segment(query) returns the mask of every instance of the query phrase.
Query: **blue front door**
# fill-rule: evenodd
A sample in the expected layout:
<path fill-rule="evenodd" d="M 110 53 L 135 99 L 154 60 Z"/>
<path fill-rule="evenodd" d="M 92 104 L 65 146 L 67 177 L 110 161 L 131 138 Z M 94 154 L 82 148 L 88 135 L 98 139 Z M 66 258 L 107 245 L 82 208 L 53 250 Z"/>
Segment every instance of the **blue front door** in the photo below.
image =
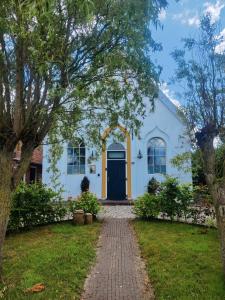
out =
<path fill-rule="evenodd" d="M 112 200 L 122 200 L 126 199 L 126 166 L 125 155 L 125 151 L 108 151 L 107 168 L 107 199 Z"/>

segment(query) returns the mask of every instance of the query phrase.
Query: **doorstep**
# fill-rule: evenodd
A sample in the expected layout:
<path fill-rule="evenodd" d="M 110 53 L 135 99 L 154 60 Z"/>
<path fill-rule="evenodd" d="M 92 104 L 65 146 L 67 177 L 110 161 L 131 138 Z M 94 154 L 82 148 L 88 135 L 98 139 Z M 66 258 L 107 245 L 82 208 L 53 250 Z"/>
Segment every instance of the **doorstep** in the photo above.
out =
<path fill-rule="evenodd" d="M 99 199 L 99 202 L 103 205 L 133 205 L 134 203 L 134 201 L 132 200 L 107 200 Z"/>

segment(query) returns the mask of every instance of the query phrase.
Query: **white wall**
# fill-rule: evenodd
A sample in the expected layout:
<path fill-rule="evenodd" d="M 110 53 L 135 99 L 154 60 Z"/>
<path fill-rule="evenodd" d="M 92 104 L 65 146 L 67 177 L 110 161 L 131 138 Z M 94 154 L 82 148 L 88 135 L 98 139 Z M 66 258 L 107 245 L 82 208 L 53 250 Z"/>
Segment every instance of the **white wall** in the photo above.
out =
<path fill-rule="evenodd" d="M 155 107 L 155 111 L 147 116 L 140 131 L 140 139 L 133 136 L 131 153 L 132 157 L 132 195 L 133 199 L 142 194 L 146 191 L 148 182 L 153 176 L 160 181 L 164 180 L 164 176 L 159 174 L 148 174 L 147 165 L 147 144 L 149 140 L 154 137 L 160 137 L 164 139 L 167 145 L 167 174 L 178 178 L 181 183 L 192 183 L 191 174 L 179 171 L 170 164 L 170 160 L 176 155 L 191 149 L 189 143 L 183 138 L 185 129 L 183 125 L 176 115 L 176 108 L 161 94 L 160 96 L 162 100 L 156 100 Z M 65 190 L 64 196 L 66 199 L 70 196 L 74 197 L 80 194 L 80 184 L 85 174 L 77 175 L 78 174 L 69 175 L 67 173 L 67 145 L 65 142 L 64 147 L 64 151 L 62 156 L 58 163 L 58 168 L 61 170 L 60 181 Z M 90 190 L 95 193 L 101 199 L 101 182 L 102 178 L 101 161 L 101 154 L 98 161 L 93 162 L 96 166 L 96 174 L 90 174 L 87 160 L 93 149 L 86 149 L 86 170 L 85 175 L 90 179 Z M 48 151 L 48 146 L 44 146 L 43 171 L 43 182 L 50 186 L 51 186 L 51 175 L 47 173 L 48 163 L 47 159 Z M 137 158 L 138 152 L 140 149 L 143 156 L 141 160 Z M 107 141 L 107 145 L 113 142 L 110 136 Z M 126 147 L 126 143 L 124 143 L 125 149 Z"/>

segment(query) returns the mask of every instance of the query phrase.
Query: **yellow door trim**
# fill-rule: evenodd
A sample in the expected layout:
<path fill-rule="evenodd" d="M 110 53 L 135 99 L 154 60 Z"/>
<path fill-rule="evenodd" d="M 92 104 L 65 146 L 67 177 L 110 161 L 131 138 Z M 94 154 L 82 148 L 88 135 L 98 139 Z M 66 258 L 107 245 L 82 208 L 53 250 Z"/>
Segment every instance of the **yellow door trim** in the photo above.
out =
<path fill-rule="evenodd" d="M 107 172 L 106 168 L 107 164 L 107 157 L 106 140 L 109 135 L 111 131 L 117 127 L 118 128 L 125 134 L 126 138 L 126 142 L 127 148 L 126 146 L 127 158 L 126 171 L 127 177 L 127 181 L 126 190 L 128 199 L 132 199 L 131 177 L 131 140 L 130 135 L 126 128 L 120 125 L 117 126 L 113 128 L 107 128 L 104 132 L 102 136 L 102 199 L 106 199 L 107 197 Z"/>

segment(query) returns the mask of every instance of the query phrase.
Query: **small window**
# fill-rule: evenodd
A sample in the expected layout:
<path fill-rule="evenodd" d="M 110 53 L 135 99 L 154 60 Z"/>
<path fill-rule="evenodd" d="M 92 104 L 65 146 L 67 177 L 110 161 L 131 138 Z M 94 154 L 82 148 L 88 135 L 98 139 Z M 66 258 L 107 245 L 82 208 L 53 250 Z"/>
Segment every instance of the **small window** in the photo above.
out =
<path fill-rule="evenodd" d="M 110 159 L 125 159 L 125 151 L 108 151 L 107 154 L 107 158 Z"/>
<path fill-rule="evenodd" d="M 148 172 L 149 174 L 153 174 L 157 173 L 166 174 L 166 144 L 164 140 L 160 138 L 153 138 L 149 141 L 148 146 L 147 152 L 148 160 Z"/>
<path fill-rule="evenodd" d="M 67 153 L 67 174 L 85 174 L 85 147 L 84 143 L 79 144 L 78 146 L 74 146 L 70 143 L 68 144 Z"/>

